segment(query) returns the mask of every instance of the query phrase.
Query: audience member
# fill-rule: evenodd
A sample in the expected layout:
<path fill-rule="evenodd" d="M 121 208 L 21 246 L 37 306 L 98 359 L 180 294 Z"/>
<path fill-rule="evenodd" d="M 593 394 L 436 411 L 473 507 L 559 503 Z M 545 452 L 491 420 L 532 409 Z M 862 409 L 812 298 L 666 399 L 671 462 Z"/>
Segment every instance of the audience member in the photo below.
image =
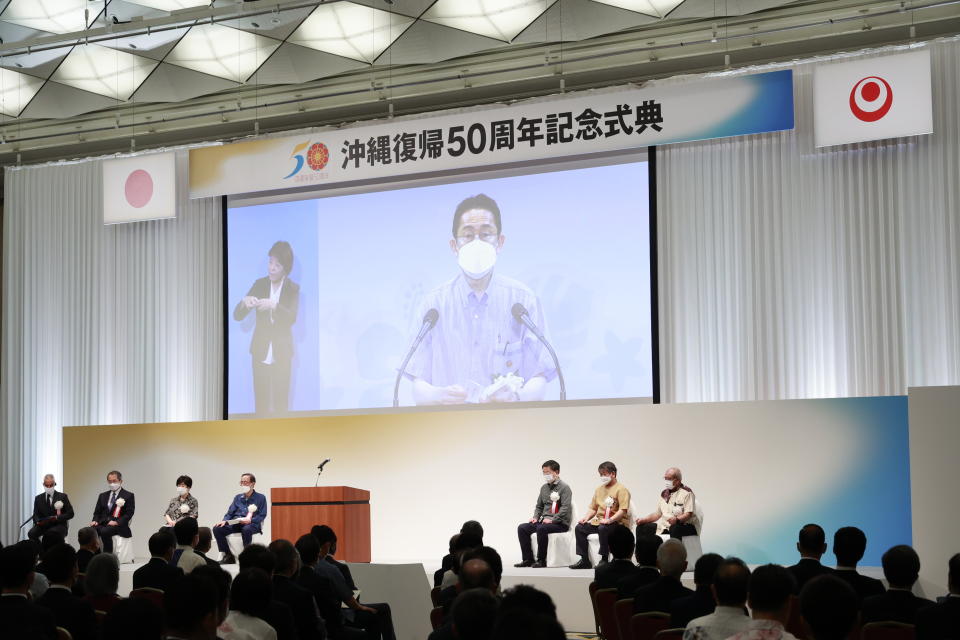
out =
<path fill-rule="evenodd" d="M 594 581 L 599 589 L 612 588 L 616 587 L 621 579 L 631 576 L 637 571 L 632 559 L 635 547 L 635 542 L 633 534 L 627 527 L 616 527 L 608 537 L 608 545 L 613 559 L 609 563 L 595 567 Z"/>
<path fill-rule="evenodd" d="M 531 612 L 537 615 L 557 620 L 556 607 L 549 594 L 529 585 L 518 585 L 505 591 L 500 602 L 500 611 L 504 613 L 514 610 L 523 610 Z"/>
<path fill-rule="evenodd" d="M 686 569 L 686 550 L 682 542 L 678 539 L 670 539 L 661 545 L 657 553 L 657 563 L 661 576 L 654 582 L 637 590 L 634 599 L 634 613 L 644 613 L 654 611 L 667 612 L 670 608 L 670 604 L 679 598 L 693 594 L 693 591 L 683 586 L 681 582 L 681 575 Z"/>
<path fill-rule="evenodd" d="M 197 569 L 191 575 L 209 580 L 214 586 L 216 590 L 216 597 L 218 605 L 217 610 L 217 619 L 216 623 L 217 627 L 225 620 L 229 610 L 229 600 L 232 580 L 232 576 L 221 568 L 217 562 Z"/>
<path fill-rule="evenodd" d="M 296 624 L 293 613 L 289 606 L 273 598 L 273 590 L 271 585 L 271 599 L 264 617 L 265 621 L 276 631 L 278 640 L 289 640 L 297 637 Z M 240 571 L 253 568 L 258 568 L 264 571 L 271 579 L 271 584 L 276 567 L 276 556 L 264 546 L 260 544 L 251 544 L 242 551 L 238 559 Z"/>
<path fill-rule="evenodd" d="M 617 527 L 628 525 L 630 516 L 629 510 L 630 498 L 630 491 L 617 480 L 617 466 L 612 462 L 606 461 L 597 466 L 601 484 L 596 488 L 587 512 L 579 521 L 575 528 L 576 552 L 580 559 L 577 563 L 570 565 L 570 569 L 588 569 L 592 567 L 589 555 L 588 537 L 593 534 L 597 534 L 599 539 L 599 564 L 606 564 L 608 554 L 608 536 Z"/>
<path fill-rule="evenodd" d="M 143 598 L 131 598 L 118 601 L 107 614 L 103 622 L 101 634 L 101 640 L 161 640 L 164 628 L 163 611 L 151 601 Z"/>
<path fill-rule="evenodd" d="M 837 561 L 835 575 L 850 585 L 858 596 L 858 602 L 867 597 L 881 594 L 886 591 L 881 580 L 859 574 L 856 569 L 858 563 L 862 558 L 866 549 L 867 539 L 863 531 L 856 527 L 844 527 L 837 530 L 834 537 L 834 551 Z"/>
<path fill-rule="evenodd" d="M 182 577 L 183 571 L 178 567 L 171 565 L 175 542 L 173 537 L 168 530 L 153 533 L 147 542 L 151 557 L 147 563 L 133 572 L 133 589 L 148 588 L 156 589 L 166 592 L 175 581 Z"/>
<path fill-rule="evenodd" d="M 866 598 L 862 601 L 862 620 L 864 624 L 877 621 L 893 621 L 915 625 L 917 612 L 924 607 L 932 605 L 932 601 L 915 596 L 912 589 L 919 576 L 920 562 L 918 555 L 909 545 L 898 545 L 889 549 L 882 557 L 883 572 L 890 588 L 884 593 Z"/>
<path fill-rule="evenodd" d="M 956 554 L 949 560 L 948 577 L 949 594 L 940 602 L 932 606 L 921 609 L 916 615 L 916 630 L 917 640 L 926 640 L 955 639 L 960 638 L 960 554 Z"/>
<path fill-rule="evenodd" d="M 834 575 L 822 575 L 809 580 L 801 591 L 799 601 L 800 609 L 810 640 L 845 640 L 857 621 L 859 601 L 856 593 L 848 583 Z"/>
<path fill-rule="evenodd" d="M 221 595 L 222 587 L 217 584 L 217 579 L 199 570 L 178 579 L 164 596 L 163 604 L 168 632 L 168 640 L 212 640 L 216 638 L 218 626 L 225 620 L 225 612 L 221 618 Z M 206 567 L 201 568 L 207 572 Z"/>
<path fill-rule="evenodd" d="M 34 640 L 45 639 L 56 640 L 54 613 L 29 601 L 28 592 L 35 575 L 36 558 L 34 545 L 26 541 L 0 549 L 0 584 L 2 591 L 0 598 L 0 623 L 3 627 L 4 635 L 13 638 L 30 638 Z"/>
<path fill-rule="evenodd" d="M 520 609 L 509 609 L 500 613 L 495 621 L 492 635 L 490 636 L 492 640 L 566 640 L 567 636 L 562 626 L 556 619 L 534 613 L 528 610 Z"/>
<path fill-rule="evenodd" d="M 832 574 L 833 570 L 821 564 L 820 560 L 827 548 L 824 530 L 818 524 L 807 524 L 800 530 L 796 547 L 801 556 L 800 562 L 787 568 L 796 580 L 798 594 L 808 580 L 819 575 Z"/>
<path fill-rule="evenodd" d="M 91 559 L 88 565 L 85 580 L 86 600 L 92 605 L 95 610 L 109 613 L 115 604 L 121 600 L 117 593 L 119 582 L 119 564 L 116 556 L 111 553 L 101 553 Z"/>
<path fill-rule="evenodd" d="M 321 640 L 327 636 L 325 626 L 318 614 L 317 607 L 312 593 L 293 580 L 300 570 L 298 553 L 289 541 L 281 539 L 272 541 L 268 548 L 276 557 L 276 567 L 273 578 L 274 599 L 290 607 L 300 640 Z"/>
<path fill-rule="evenodd" d="M 37 561 L 42 549 L 41 543 L 37 541 L 28 539 L 17 544 L 28 545 L 31 549 L 34 559 L 34 578 L 29 589 L 29 593 L 31 600 L 35 602 L 38 599 L 43 596 L 49 587 L 49 582 L 45 574 L 41 572 L 42 567 Z"/>
<path fill-rule="evenodd" d="M 43 597 L 37 600 L 37 604 L 53 612 L 56 625 L 69 631 L 74 640 L 95 640 L 97 635 L 97 624 L 94 610 L 91 604 L 74 595 L 72 590 L 78 574 L 77 565 L 77 554 L 71 545 L 63 543 L 47 551 L 43 559 L 50 585 Z"/>
<path fill-rule="evenodd" d="M 640 535 L 636 538 L 635 555 L 638 566 L 632 575 L 620 579 L 617 584 L 619 599 L 634 597 L 638 589 L 654 582 L 661 576 L 657 566 L 657 553 L 663 541 L 661 537 L 651 534 Z"/>
<path fill-rule="evenodd" d="M 729 638 L 728 640 L 797 640 L 795 636 L 785 630 L 785 626 L 789 617 L 792 596 L 796 590 L 796 581 L 789 570 L 779 565 L 767 564 L 757 568 L 751 573 L 748 589 L 748 605 L 753 615 L 746 629 Z"/>
<path fill-rule="evenodd" d="M 87 565 L 92 557 L 100 552 L 99 543 L 99 538 L 95 528 L 91 527 L 83 527 L 78 532 L 78 540 L 77 563 L 79 572 L 82 574 L 86 572 Z"/>
<path fill-rule="evenodd" d="M 750 572 L 746 564 L 738 558 L 732 557 L 721 561 L 713 573 L 710 589 L 716 601 L 716 607 L 712 613 L 692 619 L 685 625 L 684 640 L 721 640 L 746 630 L 751 622 L 746 610 Z M 671 627 L 677 627 L 676 623 L 672 618 Z M 697 568 L 701 567 L 698 560 Z"/>
<path fill-rule="evenodd" d="M 203 559 L 208 566 L 214 565 L 219 566 L 218 562 L 208 557 L 207 554 L 211 550 L 213 537 L 211 527 L 198 527 L 197 538 L 197 542 L 194 548 L 194 552 Z"/>
<path fill-rule="evenodd" d="M 450 569 L 443 574 L 440 585 L 442 590 L 457 584 L 460 561 L 464 553 L 470 550 L 483 546 L 481 536 L 477 535 L 474 531 L 471 530 L 457 535 L 454 545 Z"/>
<path fill-rule="evenodd" d="M 692 620 L 713 613 L 716 605 L 713 586 L 716 571 L 723 561 L 722 555 L 709 553 L 701 556 L 697 561 L 694 568 L 694 577 L 695 589 L 692 595 L 679 598 L 671 603 L 669 611 L 671 615 L 670 628 L 683 628 Z"/>
<path fill-rule="evenodd" d="M 474 588 L 462 592 L 453 603 L 451 614 L 452 620 L 452 637 L 461 640 L 487 640 L 492 632 L 496 618 L 498 606 L 497 598 L 487 589 L 481 588 Z M 431 640 L 437 640 L 432 633 Z"/>
<path fill-rule="evenodd" d="M 341 609 L 341 602 L 330 579 L 318 572 L 316 567 L 319 560 L 320 545 L 316 537 L 311 534 L 305 534 L 298 539 L 295 546 L 300 558 L 302 566 L 297 576 L 297 583 L 312 593 L 320 614 L 324 621 L 328 637 L 340 640 L 365 637 L 363 630 L 345 626 Z"/>
<path fill-rule="evenodd" d="M 232 585 L 230 596 L 230 609 L 225 619 L 218 629 L 218 637 L 224 640 L 278 640 L 277 632 L 265 619 L 273 597 L 271 576 L 260 568 L 241 569 Z"/>
<path fill-rule="evenodd" d="M 434 572 L 434 587 L 438 587 L 442 584 L 444 575 L 449 571 L 451 571 L 453 566 L 454 555 L 456 552 L 456 545 L 460 535 L 459 533 L 452 535 L 448 544 L 448 552 L 442 559 L 440 568 Z"/>
<path fill-rule="evenodd" d="M 198 543 L 199 527 L 196 519 L 192 517 L 185 517 L 178 520 L 173 527 L 174 534 L 176 538 L 176 548 L 173 553 L 172 564 L 182 569 L 184 574 L 188 574 L 196 568 L 206 564 L 206 560 L 194 552 L 194 547 Z"/>

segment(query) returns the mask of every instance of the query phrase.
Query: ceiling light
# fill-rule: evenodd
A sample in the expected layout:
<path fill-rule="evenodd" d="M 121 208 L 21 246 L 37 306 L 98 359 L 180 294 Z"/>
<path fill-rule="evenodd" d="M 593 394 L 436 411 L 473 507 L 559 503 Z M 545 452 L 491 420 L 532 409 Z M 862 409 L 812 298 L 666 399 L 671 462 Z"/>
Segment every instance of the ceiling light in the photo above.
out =
<path fill-rule="evenodd" d="M 664 17 L 686 0 L 592 0 L 596 2 L 660 18 Z"/>
<path fill-rule="evenodd" d="M 278 40 L 217 24 L 204 24 L 192 27 L 163 61 L 176 65 L 237 82 L 245 82 L 266 60 L 280 44 Z"/>
<path fill-rule="evenodd" d="M 37 93 L 45 82 L 41 79 L 6 69 L 0 68 L 0 113 L 9 116 L 18 116 Z"/>
<path fill-rule="evenodd" d="M 508 42 L 512 40 L 554 4 L 557 0 L 439 0 L 423 14 L 422 19 L 439 24 Z"/>
<path fill-rule="evenodd" d="M 82 31 L 92 24 L 104 9 L 104 0 L 91 1 L 85 0 L 12 0 L 0 16 L 3 21 L 38 30 L 58 34 Z"/>
<path fill-rule="evenodd" d="M 75 46 L 50 78 L 56 82 L 118 100 L 127 100 L 139 87 L 159 63 L 153 60 L 121 51 L 94 44 Z"/>
<path fill-rule="evenodd" d="M 210 6 L 211 0 L 126 0 L 127 2 L 163 11 L 168 11 L 205 6 Z"/>
<path fill-rule="evenodd" d="M 385 11 L 348 2 L 339 2 L 334 4 L 318 6 L 287 40 L 289 42 L 317 50 L 364 62 L 371 63 L 385 50 L 413 23 L 415 19 Z"/>

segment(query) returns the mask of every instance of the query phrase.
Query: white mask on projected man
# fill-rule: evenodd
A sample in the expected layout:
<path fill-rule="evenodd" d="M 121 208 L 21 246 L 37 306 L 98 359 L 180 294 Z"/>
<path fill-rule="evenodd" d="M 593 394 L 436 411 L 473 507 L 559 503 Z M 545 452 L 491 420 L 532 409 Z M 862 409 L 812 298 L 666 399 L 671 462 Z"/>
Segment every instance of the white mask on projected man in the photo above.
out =
<path fill-rule="evenodd" d="M 485 277 L 494 267 L 497 256 L 497 250 L 492 244 L 477 238 L 458 249 L 458 264 L 465 274 L 472 279 L 479 279 Z"/>

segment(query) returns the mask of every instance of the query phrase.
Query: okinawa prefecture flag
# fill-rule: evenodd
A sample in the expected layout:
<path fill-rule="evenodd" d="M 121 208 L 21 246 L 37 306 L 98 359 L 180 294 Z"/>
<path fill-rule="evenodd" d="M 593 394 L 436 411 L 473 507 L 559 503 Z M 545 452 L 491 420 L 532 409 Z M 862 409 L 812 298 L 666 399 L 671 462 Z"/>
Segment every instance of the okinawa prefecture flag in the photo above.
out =
<path fill-rule="evenodd" d="M 814 103 L 816 147 L 820 147 L 880 139 L 933 133 L 930 58 L 929 49 L 906 53 L 820 66 L 814 70 Z"/>
<path fill-rule="evenodd" d="M 104 224 L 108 224 L 176 217 L 176 164 L 174 151 L 105 160 L 102 165 L 103 207 Z"/>

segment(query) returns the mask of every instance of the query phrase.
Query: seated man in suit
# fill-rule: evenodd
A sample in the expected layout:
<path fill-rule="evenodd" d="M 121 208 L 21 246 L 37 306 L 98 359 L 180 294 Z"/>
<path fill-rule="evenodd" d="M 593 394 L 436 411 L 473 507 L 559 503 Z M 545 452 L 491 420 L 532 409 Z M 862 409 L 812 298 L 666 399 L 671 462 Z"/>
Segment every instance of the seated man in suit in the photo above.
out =
<path fill-rule="evenodd" d="M 859 601 L 874 595 L 880 595 L 886 591 L 881 580 L 859 574 L 856 569 L 858 563 L 862 558 L 865 552 L 867 540 L 863 531 L 856 527 L 842 527 L 835 532 L 834 541 L 834 554 L 837 560 L 835 575 L 849 584 L 857 594 Z"/>
<path fill-rule="evenodd" d="M 635 546 L 635 558 L 638 565 L 632 574 L 620 579 L 617 584 L 619 599 L 633 598 L 638 589 L 655 581 L 661 576 L 657 566 L 657 553 L 663 541 L 661 537 L 651 534 L 639 534 L 636 539 Z"/>
<path fill-rule="evenodd" d="M 526 567 L 541 568 L 546 567 L 548 536 L 552 533 L 559 533 L 568 531 L 572 516 L 572 490 L 559 476 L 560 467 L 558 461 L 548 460 L 542 464 L 544 483 L 541 488 L 532 518 L 517 527 L 522 559 L 515 567 Z M 531 538 L 536 533 L 538 547 L 536 561 L 533 557 Z"/>
<path fill-rule="evenodd" d="M 940 602 L 932 606 L 921 609 L 916 615 L 916 634 L 917 640 L 954 639 L 960 638 L 960 554 L 956 554 L 949 559 L 948 580 L 949 594 Z"/>
<path fill-rule="evenodd" d="M 576 552 L 580 560 L 569 567 L 573 569 L 588 569 L 592 567 L 589 555 L 588 536 L 595 533 L 599 536 L 599 564 L 607 563 L 608 547 L 607 537 L 616 527 L 626 526 L 629 521 L 630 492 L 617 479 L 617 467 L 613 462 L 605 461 L 598 466 L 601 484 L 595 491 L 587 512 L 575 528 L 576 542 Z"/>
<path fill-rule="evenodd" d="M 52 612 L 29 601 L 28 593 L 35 576 L 36 555 L 34 542 L 23 541 L 0 549 L 0 585 L 2 592 L 0 599 L 0 624 L 2 624 L 3 637 L 14 638 L 29 638 L 33 640 L 56 640 L 57 635 Z"/>
<path fill-rule="evenodd" d="M 858 596 L 849 584 L 832 574 L 825 574 L 811 579 L 801 591 L 799 602 L 800 612 L 811 640 L 846 639 L 857 623 L 859 602 Z"/>
<path fill-rule="evenodd" d="M 701 556 L 697 561 L 694 568 L 694 577 L 695 589 L 693 594 L 673 601 L 668 611 L 671 615 L 670 628 L 684 628 L 691 620 L 713 613 L 716 605 L 714 593 L 714 576 L 723 559 L 719 554 L 708 553 Z"/>
<path fill-rule="evenodd" d="M 78 574 L 75 549 L 67 544 L 61 544 L 52 548 L 44 554 L 43 560 L 51 586 L 36 604 L 53 611 L 56 625 L 69 631 L 74 640 L 97 640 L 97 623 L 94 610 L 91 604 L 74 595 L 72 590 Z"/>
<path fill-rule="evenodd" d="M 748 589 L 748 605 L 751 611 L 752 617 L 746 629 L 728 638 L 728 640 L 756 640 L 774 638 L 781 640 L 799 640 L 784 628 L 790 616 L 791 597 L 796 590 L 796 582 L 790 571 L 780 565 L 768 564 L 756 568 L 751 574 Z"/>
<path fill-rule="evenodd" d="M 268 548 L 276 557 L 276 564 L 273 576 L 273 588 L 274 598 L 290 607 L 298 633 L 299 640 L 323 640 L 326 636 L 325 624 L 318 614 L 317 605 L 311 592 L 297 583 L 294 578 L 299 572 L 299 556 L 294 546 L 288 540 L 280 539 L 271 542 Z"/>
<path fill-rule="evenodd" d="M 679 598 L 693 594 L 693 591 L 683 586 L 681 582 L 681 577 L 687 566 L 687 554 L 683 543 L 676 539 L 672 539 L 663 543 L 657 551 L 657 564 L 661 574 L 659 580 L 637 590 L 634 600 L 634 613 L 645 613 L 655 611 L 668 613 L 671 603 Z"/>
<path fill-rule="evenodd" d="M 168 531 L 161 531 L 153 534 L 148 541 L 151 558 L 147 564 L 134 571 L 133 578 L 133 588 L 137 589 L 147 587 L 161 590 L 166 592 L 175 581 L 183 575 L 182 569 L 171 565 L 175 544 L 173 536 Z"/>
<path fill-rule="evenodd" d="M 617 527 L 608 537 L 609 547 L 613 560 L 606 564 L 595 568 L 594 580 L 598 589 L 615 588 L 621 579 L 632 575 L 636 572 L 636 568 L 632 561 L 635 545 L 633 533 L 626 527 Z"/>
<path fill-rule="evenodd" d="M 129 525 L 135 510 L 135 498 L 133 494 L 122 487 L 122 474 L 114 469 L 107 474 L 108 489 L 99 495 L 94 511 L 92 520 L 89 525 L 95 528 L 101 540 L 101 547 L 105 553 L 112 553 L 113 549 L 112 536 L 117 536 L 128 538 L 132 536 Z"/>
<path fill-rule="evenodd" d="M 821 564 L 820 559 L 827 549 L 824 530 L 818 524 L 807 524 L 799 532 L 796 547 L 802 557 L 797 564 L 788 567 L 797 584 L 797 594 L 807 581 L 819 575 L 826 574 L 832 574 L 833 570 Z"/>
<path fill-rule="evenodd" d="M 893 621 L 915 625 L 917 612 L 924 607 L 932 605 L 932 601 L 915 596 L 912 589 L 919 576 L 920 562 L 918 555 L 909 545 L 897 545 L 889 549 L 882 557 L 883 570 L 889 586 L 886 593 L 866 598 L 862 601 L 861 620 L 863 624 L 879 621 Z"/>
<path fill-rule="evenodd" d="M 46 474 L 43 480 L 44 492 L 35 497 L 32 518 L 33 526 L 28 533 L 29 539 L 36 541 L 49 532 L 57 532 L 65 539 L 68 534 L 68 521 L 74 517 L 73 508 L 66 494 L 55 490 L 56 482 L 53 474 Z"/>
<path fill-rule="evenodd" d="M 207 565 L 219 566 L 218 562 L 210 558 L 206 555 L 210 550 L 212 546 L 213 535 L 210 527 L 198 527 L 197 536 L 197 541 L 194 547 L 194 552 L 204 560 Z"/>
<path fill-rule="evenodd" d="M 711 613 L 691 619 L 685 625 L 684 640 L 721 640 L 746 630 L 750 623 L 746 610 L 750 572 L 746 564 L 738 558 L 732 557 L 721 561 L 712 578 L 710 589 L 716 600 L 716 606 Z M 671 617 L 671 627 L 677 627 L 676 616 Z"/>
<path fill-rule="evenodd" d="M 635 520 L 638 527 L 638 536 L 641 526 L 645 527 L 643 533 L 649 533 L 655 524 L 655 534 L 662 535 L 667 532 L 671 538 L 679 538 L 692 535 L 699 535 L 700 524 L 695 512 L 695 497 L 691 488 L 682 483 L 682 473 L 679 468 L 671 467 L 664 472 L 665 489 L 661 492 L 656 510 L 649 515 Z"/>
<path fill-rule="evenodd" d="M 218 548 L 222 555 L 221 564 L 234 564 L 236 560 L 230 550 L 226 540 L 227 536 L 233 533 L 241 533 L 244 550 L 251 544 L 253 535 L 262 531 L 262 524 L 267 514 L 267 505 L 265 496 L 255 491 L 256 477 L 251 473 L 243 473 L 240 478 L 240 485 L 244 492 L 235 496 L 222 521 L 214 525 L 213 532 L 216 539 Z"/>

